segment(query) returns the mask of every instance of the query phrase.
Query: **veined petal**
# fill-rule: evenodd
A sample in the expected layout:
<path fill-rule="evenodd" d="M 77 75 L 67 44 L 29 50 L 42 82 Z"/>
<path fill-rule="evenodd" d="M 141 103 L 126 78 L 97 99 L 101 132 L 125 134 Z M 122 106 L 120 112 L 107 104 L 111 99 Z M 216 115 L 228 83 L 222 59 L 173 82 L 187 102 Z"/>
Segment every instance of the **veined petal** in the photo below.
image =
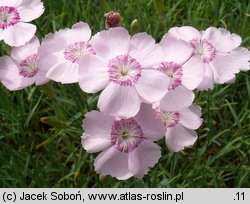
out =
<path fill-rule="evenodd" d="M 36 31 L 36 26 L 28 23 L 23 23 L 21 22 L 11 26 L 4 30 L 3 37 L 4 42 L 9 45 L 17 47 L 23 45 L 27 42 L 31 40 L 34 35 Z"/>
<path fill-rule="evenodd" d="M 164 50 L 164 61 L 170 62 L 174 62 L 180 65 L 181 65 L 187 61 L 191 56 L 193 51 L 193 48 L 187 42 L 180 40 L 177 39 L 170 35 L 166 34 L 165 34 L 160 43 Z"/>
<path fill-rule="evenodd" d="M 189 42 L 193 39 L 197 38 L 200 39 L 201 37 L 201 35 L 199 31 L 194 28 L 190 26 L 184 26 L 180 27 L 174 27 L 170 29 L 168 33 L 169 33 L 169 35 L 178 39 L 185 40 L 183 41 Z"/>
<path fill-rule="evenodd" d="M 216 51 L 223 52 L 229 52 L 234 49 L 240 46 L 241 42 L 241 38 L 240 36 L 233 33 L 232 35 L 228 30 L 227 30 L 223 28 L 218 28 L 218 29 L 214 27 L 209 27 L 203 32 L 202 37 L 204 39 L 208 40 L 216 49 Z"/>
<path fill-rule="evenodd" d="M 0 6 L 10 6 L 17 7 L 23 3 L 23 0 L 1 0 L 0 2 Z"/>
<path fill-rule="evenodd" d="M 214 80 L 214 76 L 212 68 L 210 64 L 204 64 L 204 66 L 205 70 L 203 79 L 200 84 L 197 88 L 197 89 L 202 91 L 204 90 L 213 89 L 214 87 L 215 82 Z"/>
<path fill-rule="evenodd" d="M 183 68 L 183 75 L 182 82 L 183 86 L 190 90 L 193 90 L 199 86 L 199 85 L 202 81 L 204 77 L 205 67 L 204 69 L 205 65 L 198 56 L 193 56 L 182 66 Z"/>
<path fill-rule="evenodd" d="M 63 83 L 63 84 L 74 83 L 78 82 L 78 74 L 79 64 L 73 63 L 65 60 L 60 63 L 56 64 L 55 65 L 51 67 L 51 69 L 47 72 L 46 77 L 55 81 Z"/>
<path fill-rule="evenodd" d="M 31 85 L 34 83 L 35 79 L 34 77 L 28 78 L 30 77 L 24 77 L 20 75 L 19 69 L 18 67 L 11 58 L 7 56 L 4 56 L 0 58 L 0 71 L 1 81 L 4 86 L 8 89 L 12 91 L 15 90 L 19 90 Z"/>
<path fill-rule="evenodd" d="M 84 132 L 82 138 L 82 144 L 84 149 L 89 152 L 97 152 L 102 151 L 106 149 L 111 146 L 111 133 L 112 123 L 114 119 L 113 117 L 107 116 L 97 111 L 91 111 L 85 115 L 85 119 L 83 121 L 83 128 Z"/>
<path fill-rule="evenodd" d="M 163 137 L 165 133 L 165 128 L 161 121 L 156 117 L 156 113 L 151 104 L 142 103 L 141 106 L 140 110 L 136 116 L 135 117 L 143 131 L 145 139 L 146 138 L 154 141 L 159 139 Z"/>
<path fill-rule="evenodd" d="M 192 103 L 195 97 L 193 91 L 189 90 L 182 86 L 179 86 L 174 89 L 169 90 L 166 94 L 160 101 L 160 106 L 159 104 L 160 109 L 164 110 L 165 111 L 179 111 L 190 106 Z"/>
<path fill-rule="evenodd" d="M 43 85 L 49 82 L 51 80 L 47 78 L 46 77 L 46 73 L 40 70 L 39 70 L 35 77 L 35 84 L 38 86 Z"/>
<path fill-rule="evenodd" d="M 36 54 L 37 54 L 40 44 L 39 40 L 35 35 L 31 40 L 24 45 L 19 47 L 12 48 L 11 54 L 11 58 L 15 60 L 17 63 L 21 63 L 24 60 L 31 55 Z"/>
<path fill-rule="evenodd" d="M 125 180 L 133 176 L 130 172 L 129 170 L 128 163 L 128 154 L 126 153 L 120 152 L 114 149 L 116 148 L 113 147 L 111 147 L 99 154 L 95 160 L 94 164 L 96 172 L 102 175 L 110 175 L 117 178 L 119 180 Z"/>
<path fill-rule="evenodd" d="M 142 178 L 148 172 L 150 167 L 152 167 L 157 163 L 160 158 L 161 154 L 160 147 L 153 142 L 152 141 L 144 140 L 135 150 L 130 153 L 129 152 L 128 160 L 128 164 L 129 170 L 135 177 Z"/>
<path fill-rule="evenodd" d="M 44 9 L 43 2 L 40 1 L 42 0 L 23 0 L 23 2 L 17 9 L 18 11 L 22 22 L 29 22 L 33 21 L 33 20 L 38 18 L 44 13 Z"/>
<path fill-rule="evenodd" d="M 165 140 L 168 148 L 169 148 L 170 151 L 177 152 L 182 150 L 186 147 L 188 147 L 194 144 L 197 139 L 197 135 L 195 131 L 191 130 L 188 129 L 179 124 L 175 126 L 167 129 Z"/>
<path fill-rule="evenodd" d="M 155 102 L 159 100 L 166 94 L 170 81 L 168 77 L 163 73 L 159 71 L 154 69 L 150 70 L 151 69 L 144 69 L 146 70 L 142 70 L 140 78 L 135 86 L 136 89 L 141 97 L 148 102 L 153 103 L 151 102 Z"/>
<path fill-rule="evenodd" d="M 98 102 L 98 106 L 101 111 L 109 115 L 114 116 L 127 117 L 125 118 L 132 117 L 139 111 L 140 107 L 141 101 L 137 92 L 135 88 L 130 86 L 121 86 L 117 84 L 111 82 L 102 92 L 99 98 Z"/>
<path fill-rule="evenodd" d="M 210 64 L 211 67 L 213 71 L 214 77 L 215 82 L 221 84 L 222 84 L 231 80 L 236 76 L 234 75 L 240 71 L 241 70 L 237 66 L 238 63 L 236 58 L 231 58 L 230 54 L 220 53 L 218 53 L 215 58 Z"/>
<path fill-rule="evenodd" d="M 94 55 L 88 55 L 80 62 L 78 74 L 79 74 L 79 84 L 82 90 L 88 93 L 94 93 L 99 91 L 105 88 L 109 83 L 108 67 L 107 62 L 106 62 L 100 58 Z"/>
<path fill-rule="evenodd" d="M 105 59 L 109 60 L 117 56 L 128 53 L 129 47 L 130 36 L 128 32 L 125 28 L 119 27 L 115 27 L 117 28 L 111 28 L 108 30 L 102 31 L 96 34 L 91 38 L 90 43 L 93 47 L 98 57 L 99 56 Z"/>
<path fill-rule="evenodd" d="M 140 63 L 143 68 L 151 68 L 154 66 L 158 65 L 163 59 L 164 55 L 162 47 L 156 44 L 154 38 L 153 38 L 149 35 L 146 33 L 139 33 L 135 35 L 134 35 L 131 40 L 130 42 L 130 46 L 128 54 L 134 58 Z"/>
<path fill-rule="evenodd" d="M 67 28 L 66 29 L 62 29 L 55 33 L 55 38 L 62 39 L 68 45 L 70 45 L 77 42 L 86 42 L 90 39 L 91 35 L 91 30 L 88 24 L 83 22 L 79 22 L 75 24 L 74 24 L 71 29 Z"/>
<path fill-rule="evenodd" d="M 200 113 L 199 109 L 195 106 L 191 105 L 192 106 L 181 111 L 180 112 L 180 123 L 185 127 L 189 129 L 190 129 L 194 130 L 199 128 L 200 127 L 202 123 L 202 119 L 200 117 Z"/>

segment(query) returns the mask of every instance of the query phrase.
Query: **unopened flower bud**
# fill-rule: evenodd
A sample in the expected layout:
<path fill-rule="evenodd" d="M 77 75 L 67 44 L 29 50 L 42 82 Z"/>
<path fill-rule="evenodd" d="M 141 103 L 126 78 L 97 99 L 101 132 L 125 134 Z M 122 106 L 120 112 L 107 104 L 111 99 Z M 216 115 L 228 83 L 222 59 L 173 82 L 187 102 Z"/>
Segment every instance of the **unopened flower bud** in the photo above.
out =
<path fill-rule="evenodd" d="M 140 25 L 138 19 L 134 19 L 131 23 L 130 28 L 131 26 L 131 34 L 133 35 L 137 33 L 138 33 L 140 28 L 139 29 Z"/>
<path fill-rule="evenodd" d="M 40 118 L 40 121 L 45 124 L 50 126 L 55 127 L 59 129 L 65 129 L 69 127 L 67 123 L 63 121 L 61 121 L 55 118 L 50 116 L 48 116 Z"/>
<path fill-rule="evenodd" d="M 121 20 L 121 15 L 119 13 L 112 11 L 110 12 L 109 12 L 104 15 L 106 19 L 105 24 L 106 29 L 113 28 L 111 27 L 116 27 L 120 26 Z"/>

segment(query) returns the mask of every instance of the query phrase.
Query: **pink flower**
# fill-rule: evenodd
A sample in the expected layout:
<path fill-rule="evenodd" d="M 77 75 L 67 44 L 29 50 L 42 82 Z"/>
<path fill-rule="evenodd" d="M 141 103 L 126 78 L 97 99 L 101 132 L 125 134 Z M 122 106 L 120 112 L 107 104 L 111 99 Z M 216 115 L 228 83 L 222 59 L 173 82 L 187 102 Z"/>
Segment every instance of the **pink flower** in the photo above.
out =
<path fill-rule="evenodd" d="M 84 58 L 80 64 L 79 75 L 80 75 L 79 80 L 80 87 L 87 93 L 94 93 L 104 89 L 100 95 L 98 103 L 98 106 L 101 111 L 105 113 L 113 116 L 117 115 L 123 117 L 132 117 L 139 111 L 142 100 L 149 102 L 154 102 L 159 100 L 166 94 L 169 82 L 164 73 L 152 68 L 163 60 L 163 51 L 161 47 L 155 44 L 155 41 L 152 37 L 145 33 L 139 33 L 131 37 L 126 29 L 120 27 L 118 28 L 111 28 L 107 31 L 100 32 L 93 36 L 90 42 L 97 54 Z"/>
<path fill-rule="evenodd" d="M 153 167 L 158 161 L 161 154 L 160 147 L 153 142 L 153 141 L 162 137 L 161 133 L 158 128 L 159 126 L 158 120 L 152 115 L 144 115 L 143 103 L 142 108 L 135 117 L 124 119 L 105 115 L 102 113 L 96 111 L 92 111 L 86 114 L 83 123 L 84 132 L 82 138 L 82 144 L 84 149 L 88 152 L 94 153 L 102 151 L 95 160 L 94 164 L 96 172 L 102 175 L 110 175 L 120 180 L 124 180 L 133 176 L 141 178 L 148 172 L 149 167 Z"/>
<path fill-rule="evenodd" d="M 1 81 L 6 88 L 10 90 L 19 90 L 29 86 L 33 84 L 40 85 L 47 83 L 49 80 L 45 77 L 45 73 L 42 72 L 37 64 L 38 58 L 37 54 L 40 43 L 37 37 L 33 37 L 29 42 L 22 46 L 18 47 L 12 49 L 10 56 L 6 56 L 0 57 L 0 71 Z"/>
<path fill-rule="evenodd" d="M 78 71 L 80 62 L 85 56 L 95 54 L 95 52 L 92 47 L 88 42 L 91 36 L 91 31 L 87 23 L 80 22 L 73 25 L 71 29 L 63 29 L 59 31 L 54 34 L 48 34 L 43 41 L 39 50 L 39 59 L 38 64 L 41 69 L 46 73 L 46 77 L 58 82 L 65 83 L 74 83 L 78 81 Z"/>
<path fill-rule="evenodd" d="M 159 135 L 165 135 L 165 139 L 167 146 L 171 151 L 176 152 L 182 150 L 186 147 L 193 145 L 197 139 L 197 134 L 194 130 L 198 129 L 202 123 L 201 114 L 201 110 L 199 106 L 193 105 L 187 108 L 180 111 L 171 112 L 162 110 L 157 106 L 152 109 L 151 105 L 144 104 L 142 105 L 143 113 L 143 117 L 146 118 L 154 116 L 158 121 L 154 123 L 159 125 L 156 127 L 159 132 Z"/>
<path fill-rule="evenodd" d="M 250 64 L 249 62 L 250 58 L 250 52 L 245 48 L 239 47 L 241 43 L 241 37 L 235 34 L 231 34 L 230 32 L 225 29 L 221 28 L 217 28 L 211 27 L 205 30 L 200 32 L 194 28 L 187 26 L 181 27 L 175 27 L 170 29 L 169 34 L 173 37 L 183 40 L 187 42 L 192 46 L 193 50 L 193 58 L 198 56 L 203 63 L 205 70 L 204 79 L 197 89 L 204 90 L 211 89 L 214 87 L 214 83 L 221 84 L 231 81 L 240 70 L 250 70 Z"/>
<path fill-rule="evenodd" d="M 36 31 L 36 26 L 28 23 L 35 19 L 36 19 L 42 15 L 44 11 L 43 3 L 39 0 L 0 0 L 0 40 L 4 40 L 5 43 L 11 46 L 15 46 L 17 47 L 23 45 L 27 42 L 31 40 L 34 35 Z"/>
<path fill-rule="evenodd" d="M 167 78 L 170 78 L 170 83 L 166 95 L 161 99 L 159 104 L 160 108 L 166 111 L 178 111 L 188 107 L 192 104 L 195 96 L 192 90 L 198 87 L 202 80 L 204 75 L 204 71 L 202 63 L 199 58 L 195 56 L 191 58 L 193 50 L 191 46 L 187 43 L 181 40 L 176 39 L 166 34 L 162 39 L 160 43 L 164 50 L 164 60 L 156 68 L 165 74 Z"/>

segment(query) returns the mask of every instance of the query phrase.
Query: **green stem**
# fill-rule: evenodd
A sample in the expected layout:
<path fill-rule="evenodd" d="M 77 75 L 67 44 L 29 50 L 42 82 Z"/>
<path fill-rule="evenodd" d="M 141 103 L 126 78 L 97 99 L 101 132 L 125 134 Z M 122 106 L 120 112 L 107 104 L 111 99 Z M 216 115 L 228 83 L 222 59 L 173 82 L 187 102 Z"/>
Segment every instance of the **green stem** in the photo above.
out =
<path fill-rule="evenodd" d="M 211 94 L 209 89 L 207 92 L 207 121 L 208 131 L 207 146 L 209 142 L 211 137 L 211 123 L 210 116 L 211 118 L 210 111 Z"/>

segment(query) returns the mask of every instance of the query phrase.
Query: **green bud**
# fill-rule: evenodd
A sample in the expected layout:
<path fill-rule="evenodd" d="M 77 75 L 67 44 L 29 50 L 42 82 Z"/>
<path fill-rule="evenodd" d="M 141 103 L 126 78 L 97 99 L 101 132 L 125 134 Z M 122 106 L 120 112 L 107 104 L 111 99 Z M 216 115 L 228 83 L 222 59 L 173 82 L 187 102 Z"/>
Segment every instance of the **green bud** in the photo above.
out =
<path fill-rule="evenodd" d="M 47 125 L 61 129 L 65 129 L 69 127 L 67 123 L 63 121 L 61 121 L 51 116 L 48 116 L 40 118 L 40 121 L 43 123 Z"/>
<path fill-rule="evenodd" d="M 140 25 L 138 19 L 134 19 L 131 24 L 130 27 L 131 34 L 133 35 L 139 32 L 140 28 L 139 29 Z"/>

